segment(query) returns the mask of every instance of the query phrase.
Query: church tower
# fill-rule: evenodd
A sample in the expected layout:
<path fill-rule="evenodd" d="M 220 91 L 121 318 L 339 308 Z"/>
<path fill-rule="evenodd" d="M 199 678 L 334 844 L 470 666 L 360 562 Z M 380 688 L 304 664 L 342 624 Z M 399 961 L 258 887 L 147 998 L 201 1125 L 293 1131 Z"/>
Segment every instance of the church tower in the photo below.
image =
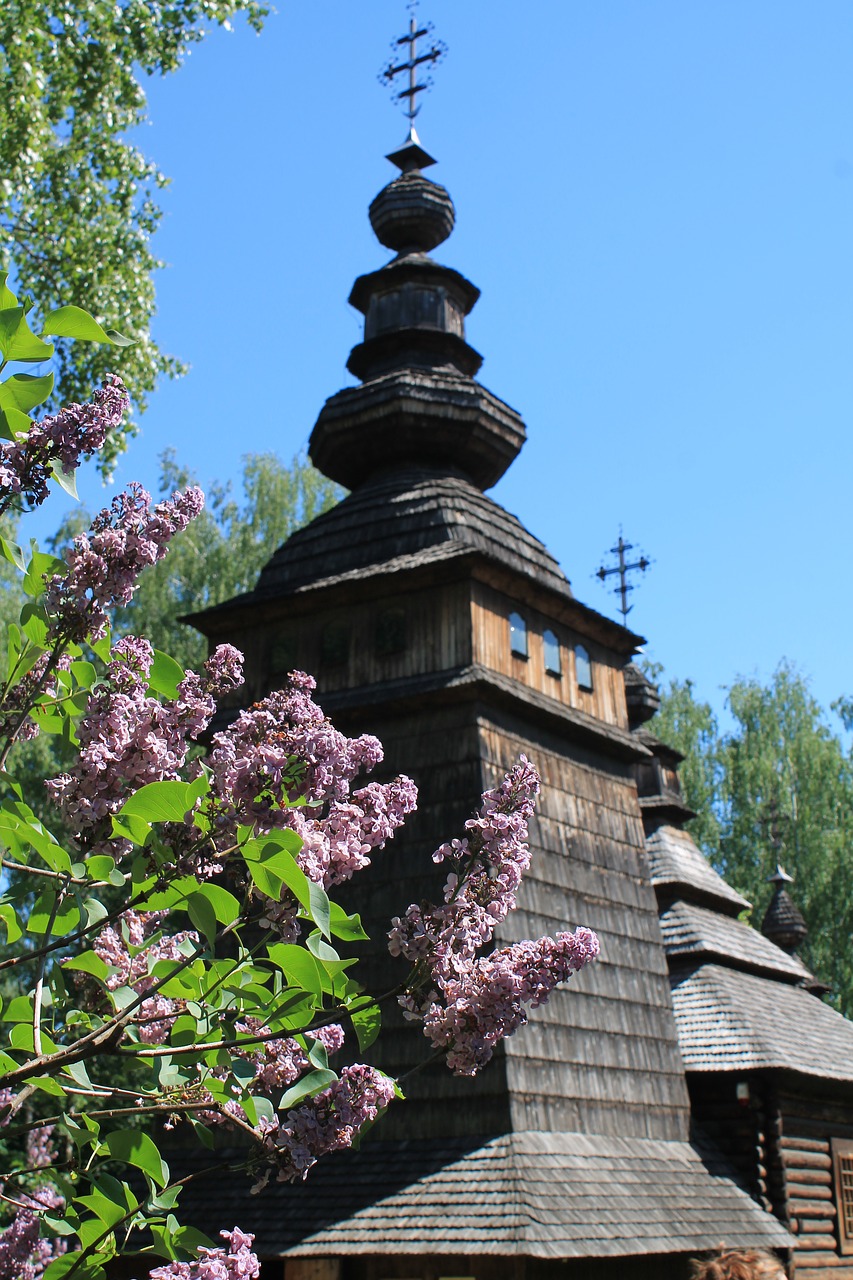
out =
<path fill-rule="evenodd" d="M 345 732 L 374 732 L 384 744 L 388 771 L 409 773 L 420 787 L 420 810 L 353 886 L 347 905 L 360 911 L 372 940 L 363 961 L 370 987 L 393 987 L 396 967 L 384 944 L 389 918 L 440 888 L 430 852 L 461 829 L 481 795 L 523 752 L 535 762 L 544 783 L 531 831 L 532 864 L 516 911 L 498 931 L 499 945 L 584 924 L 600 935 L 601 959 L 555 992 L 474 1081 L 457 1079 L 437 1064 L 406 1080 L 407 1103 L 393 1106 L 363 1148 L 321 1161 L 302 1187 L 275 1189 L 253 1202 L 257 1245 L 264 1257 L 284 1260 L 286 1280 L 380 1280 L 384 1277 L 618 1277 L 686 1276 L 686 1258 L 720 1243 L 787 1247 L 791 1237 L 732 1181 L 716 1157 L 691 1145 L 690 1109 L 638 797 L 636 771 L 653 753 L 631 730 L 623 674 L 639 638 L 577 600 L 563 571 L 539 540 L 487 494 L 521 450 L 526 432 L 520 415 L 476 379 L 483 359 L 466 340 L 466 321 L 480 293 L 461 273 L 432 257 L 452 232 L 456 212 L 446 189 L 423 173 L 433 162 L 412 128 L 404 145 L 389 157 L 400 172 L 370 204 L 370 224 L 391 258 L 355 281 L 349 301 L 364 316 L 364 334 L 346 365 L 359 382 L 329 397 L 309 441 L 314 465 L 351 491 L 340 504 L 288 539 L 264 568 L 254 590 L 193 617 L 212 644 L 229 641 L 246 653 L 251 699 L 265 694 L 295 667 L 317 676 L 319 702 Z M 427 1055 L 422 1033 L 391 1009 L 373 1059 L 392 1075 L 403 1076 Z"/>

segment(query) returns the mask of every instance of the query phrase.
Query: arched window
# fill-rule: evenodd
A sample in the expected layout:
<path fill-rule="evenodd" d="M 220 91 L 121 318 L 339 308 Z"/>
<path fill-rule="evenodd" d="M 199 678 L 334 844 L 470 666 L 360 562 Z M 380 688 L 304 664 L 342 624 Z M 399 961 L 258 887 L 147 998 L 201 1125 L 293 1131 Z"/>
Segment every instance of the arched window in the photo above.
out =
<path fill-rule="evenodd" d="M 549 674 L 557 677 L 561 677 L 561 655 L 559 639 L 551 629 L 543 631 L 543 639 L 545 670 Z"/>
<path fill-rule="evenodd" d="M 592 677 L 592 668 L 589 653 L 583 645 L 577 644 L 575 648 L 575 660 L 577 684 L 581 690 L 592 691 L 593 686 Z"/>
<path fill-rule="evenodd" d="M 512 612 L 509 616 L 510 638 L 510 645 L 511 653 L 515 656 L 528 658 L 528 643 L 527 624 L 524 618 L 517 612 Z"/>

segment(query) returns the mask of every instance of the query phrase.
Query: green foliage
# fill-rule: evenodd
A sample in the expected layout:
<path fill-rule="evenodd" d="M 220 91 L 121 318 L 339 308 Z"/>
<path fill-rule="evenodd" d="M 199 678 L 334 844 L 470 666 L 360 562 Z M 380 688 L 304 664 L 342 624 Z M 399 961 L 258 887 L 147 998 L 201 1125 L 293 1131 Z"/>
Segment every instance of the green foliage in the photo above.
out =
<path fill-rule="evenodd" d="M 117 360 L 101 351 L 69 345 L 69 331 L 60 319 L 50 333 L 60 335 L 55 403 L 86 399 L 108 371 L 121 373 L 140 411 L 161 375 L 176 376 L 183 365 L 161 352 L 148 331 L 155 308 L 153 273 L 160 265 L 148 243 L 161 215 L 156 196 L 168 181 L 126 136 L 146 119 L 146 101 L 140 77 L 171 72 L 179 66 L 189 46 L 204 37 L 206 25 L 224 25 L 239 11 L 257 31 L 269 9 L 257 0 L 139 0 L 5 0 L 0 7 L 0 233 L 17 280 L 49 310 L 68 298 L 86 297 L 96 316 L 131 333 L 136 343 Z M 123 441 L 116 436 L 102 462 L 107 471 Z"/>
<path fill-rule="evenodd" d="M 809 925 L 809 937 L 801 952 L 804 961 L 832 988 L 834 1003 L 849 1016 L 853 1015 L 853 757 L 828 715 L 811 694 L 807 680 L 791 664 L 782 663 L 766 685 L 755 678 L 740 678 L 728 689 L 728 704 L 734 726 L 722 733 L 710 707 L 695 698 L 690 682 L 673 681 L 663 694 L 661 712 L 650 728 L 687 756 L 681 772 L 687 801 L 700 814 L 689 828 L 717 869 L 754 904 L 753 922 L 759 925 L 772 893 L 767 881 L 778 861 L 795 879 L 791 893 Z M 833 706 L 844 720 L 850 701 L 841 700 Z"/>

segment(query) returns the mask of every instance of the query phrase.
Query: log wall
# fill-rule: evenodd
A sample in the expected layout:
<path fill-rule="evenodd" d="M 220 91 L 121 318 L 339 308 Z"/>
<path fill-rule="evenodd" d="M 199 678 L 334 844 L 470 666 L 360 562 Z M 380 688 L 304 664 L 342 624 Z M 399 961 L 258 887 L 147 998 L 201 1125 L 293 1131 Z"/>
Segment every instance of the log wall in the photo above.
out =
<path fill-rule="evenodd" d="M 797 1237 L 792 1273 L 796 1280 L 853 1280 L 853 1255 L 840 1252 L 831 1144 L 832 1137 L 853 1138 L 853 1099 L 840 1087 L 834 1097 L 824 1082 L 821 1094 L 787 1084 L 780 1088 L 774 1075 L 743 1072 L 739 1077 L 692 1074 L 689 1083 L 693 1115 L 702 1129 L 731 1161 L 746 1189 Z M 749 1083 L 750 1099 L 746 1107 L 736 1102 L 735 1088 L 738 1080 Z"/>

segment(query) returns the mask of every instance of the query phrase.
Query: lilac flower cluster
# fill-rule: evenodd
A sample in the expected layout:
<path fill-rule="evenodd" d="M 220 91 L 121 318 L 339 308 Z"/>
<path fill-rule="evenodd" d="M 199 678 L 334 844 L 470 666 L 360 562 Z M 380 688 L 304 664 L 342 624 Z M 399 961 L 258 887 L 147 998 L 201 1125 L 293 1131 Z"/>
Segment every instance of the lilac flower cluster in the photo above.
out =
<path fill-rule="evenodd" d="M 83 458 L 90 456 L 103 446 L 110 432 L 117 428 L 130 404 L 126 388 L 120 376 L 108 375 L 103 386 L 95 391 L 92 402 L 84 404 L 73 403 L 61 409 L 57 415 L 44 418 L 41 423 L 31 425 L 25 435 L 13 441 L 0 441 L 0 515 L 9 507 L 14 496 L 26 499 L 32 507 L 39 506 L 48 497 L 48 482 L 54 469 L 59 468 L 65 476 L 72 474 Z"/>
<path fill-rule="evenodd" d="M 467 837 L 441 845 L 433 856 L 435 862 L 452 861 L 453 869 L 446 880 L 443 905 L 410 905 L 403 918 L 394 918 L 389 936 L 389 949 L 392 955 L 401 955 L 414 964 L 425 959 L 435 980 L 442 983 L 465 973 L 478 950 L 492 938 L 495 927 L 515 908 L 518 888 L 531 860 L 527 841 L 527 827 L 539 789 L 539 778 L 533 765 L 522 755 L 518 764 L 507 774 L 498 788 L 484 793 L 480 812 L 466 822 Z"/>
<path fill-rule="evenodd" d="M 339 1080 L 298 1107 L 288 1112 L 281 1124 L 261 1123 L 265 1133 L 265 1153 L 278 1167 L 277 1181 L 294 1181 L 305 1178 L 308 1171 L 322 1155 L 350 1146 L 361 1129 L 375 1120 L 395 1097 L 395 1083 L 370 1066 L 357 1064 L 342 1069 Z M 265 1184 L 265 1178 L 253 1189 L 258 1190 Z"/>
<path fill-rule="evenodd" d="M 47 783 L 48 792 L 82 842 L 107 834 L 107 821 L 131 793 L 150 782 L 176 778 L 190 746 L 208 726 L 216 709 L 215 698 L 242 684 L 242 655 L 230 645 L 219 646 L 206 664 L 202 675 L 189 670 L 177 688 L 177 699 L 164 703 L 148 694 L 148 678 L 155 654 L 147 640 L 130 636 L 121 640 L 113 647 L 103 682 L 92 693 L 78 727 L 80 749 L 72 769 Z"/>
<path fill-rule="evenodd" d="M 6 695 L 0 704 L 0 740 L 14 734 L 15 739 L 20 742 L 31 740 L 38 736 L 41 729 L 29 713 L 37 700 L 48 701 L 59 696 L 57 672 L 70 670 L 72 659 L 68 654 L 61 654 L 54 662 L 49 672 L 50 657 L 47 653 L 41 655 L 30 669 Z"/>
<path fill-rule="evenodd" d="M 435 862 L 452 861 L 453 869 L 446 880 L 443 904 L 410 904 L 404 917 L 392 920 L 388 950 L 415 965 L 413 987 L 399 1000 L 408 1016 L 424 1022 L 424 1034 L 447 1055 L 448 1066 L 458 1075 L 473 1075 L 490 1060 L 496 1044 L 527 1021 L 525 1006 L 537 1007 L 555 987 L 597 956 L 600 947 L 594 933 L 584 928 L 552 938 L 520 942 L 483 958 L 476 953 L 493 938 L 495 929 L 516 906 L 518 888 L 530 862 L 526 831 L 540 783 L 535 768 L 523 755 L 497 789 L 484 793 L 481 811 L 466 823 L 467 837 L 442 845 L 434 855 Z"/>
<path fill-rule="evenodd" d="M 297 832 L 304 843 L 297 858 L 307 877 L 327 887 L 344 882 L 369 863 L 372 851 L 383 846 L 416 806 L 417 791 L 413 782 L 402 775 L 386 785 L 374 782 L 352 791 L 352 784 L 359 772 L 371 769 L 383 759 L 381 744 L 369 734 L 352 740 L 335 729 L 311 697 L 316 681 L 302 672 L 292 672 L 285 689 L 272 693 L 242 713 L 230 728 L 215 735 L 208 763 L 212 773 L 211 790 L 217 801 L 222 832 L 231 838 L 239 822 L 261 831 L 287 827 Z M 290 902 L 268 905 L 268 921 L 286 937 L 294 937 L 294 911 Z"/>
<path fill-rule="evenodd" d="M 555 939 L 544 937 L 535 942 L 523 941 L 474 961 L 463 975 L 441 983 L 442 1000 L 431 1003 L 424 1016 L 424 1032 L 436 1048 L 446 1051 L 447 1065 L 458 1075 L 473 1075 L 490 1060 L 495 1046 L 504 1037 L 512 1034 L 527 1021 L 526 1005 L 534 1008 L 545 1001 L 556 986 L 599 955 L 599 941 L 591 929 L 579 928 L 574 933 L 560 932 Z"/>
<path fill-rule="evenodd" d="M 203 509 L 204 493 L 195 486 L 151 507 L 151 497 L 141 485 L 133 483 L 95 518 L 87 534 L 78 535 L 64 554 L 69 567 L 66 573 L 54 575 L 47 582 L 46 607 L 53 617 L 52 634 L 65 640 L 99 639 L 106 633 L 109 608 L 130 603 L 141 570 L 163 558 L 173 536 L 185 528 Z"/>
<path fill-rule="evenodd" d="M 68 1250 L 65 1240 L 40 1238 L 39 1210 L 56 1209 L 65 1204 L 64 1200 L 52 1186 L 43 1185 L 32 1195 L 23 1195 L 14 1197 L 21 1205 L 10 1225 L 0 1233 L 0 1277 L 7 1277 L 11 1280 L 38 1280 L 51 1261 Z"/>
<path fill-rule="evenodd" d="M 190 930 L 171 935 L 154 936 L 163 912 L 141 913 L 130 910 L 119 917 L 124 931 L 109 925 L 94 938 L 93 951 L 113 970 L 104 983 L 112 992 L 121 987 L 131 987 L 139 995 L 144 995 L 155 983 L 150 973 L 159 960 L 179 961 L 184 958 L 180 945 L 188 941 L 198 943 L 198 935 Z M 174 1017 L 183 1009 L 183 1003 L 156 993 L 140 1005 L 134 1019 L 142 1041 L 149 1044 L 162 1044 L 168 1036 Z"/>
<path fill-rule="evenodd" d="M 268 1090 L 285 1089 L 311 1067 L 306 1052 L 294 1038 L 275 1038 L 238 1050 L 239 1055 L 255 1065 L 257 1072 L 255 1083 Z M 345 1039 L 343 1028 L 338 1024 L 331 1024 L 310 1033 L 313 1039 L 322 1044 L 330 1056 L 341 1048 Z M 237 1031 L 242 1034 L 260 1035 L 267 1030 L 258 1019 L 249 1018 L 237 1024 Z"/>
<path fill-rule="evenodd" d="M 191 1262 L 173 1261 L 150 1271 L 149 1280 L 257 1280 L 260 1274 L 260 1263 L 252 1248 L 254 1236 L 235 1227 L 232 1231 L 221 1231 L 220 1235 L 227 1243 L 227 1248 L 219 1247 L 211 1249 L 202 1246 L 199 1250 L 200 1258 Z"/>

